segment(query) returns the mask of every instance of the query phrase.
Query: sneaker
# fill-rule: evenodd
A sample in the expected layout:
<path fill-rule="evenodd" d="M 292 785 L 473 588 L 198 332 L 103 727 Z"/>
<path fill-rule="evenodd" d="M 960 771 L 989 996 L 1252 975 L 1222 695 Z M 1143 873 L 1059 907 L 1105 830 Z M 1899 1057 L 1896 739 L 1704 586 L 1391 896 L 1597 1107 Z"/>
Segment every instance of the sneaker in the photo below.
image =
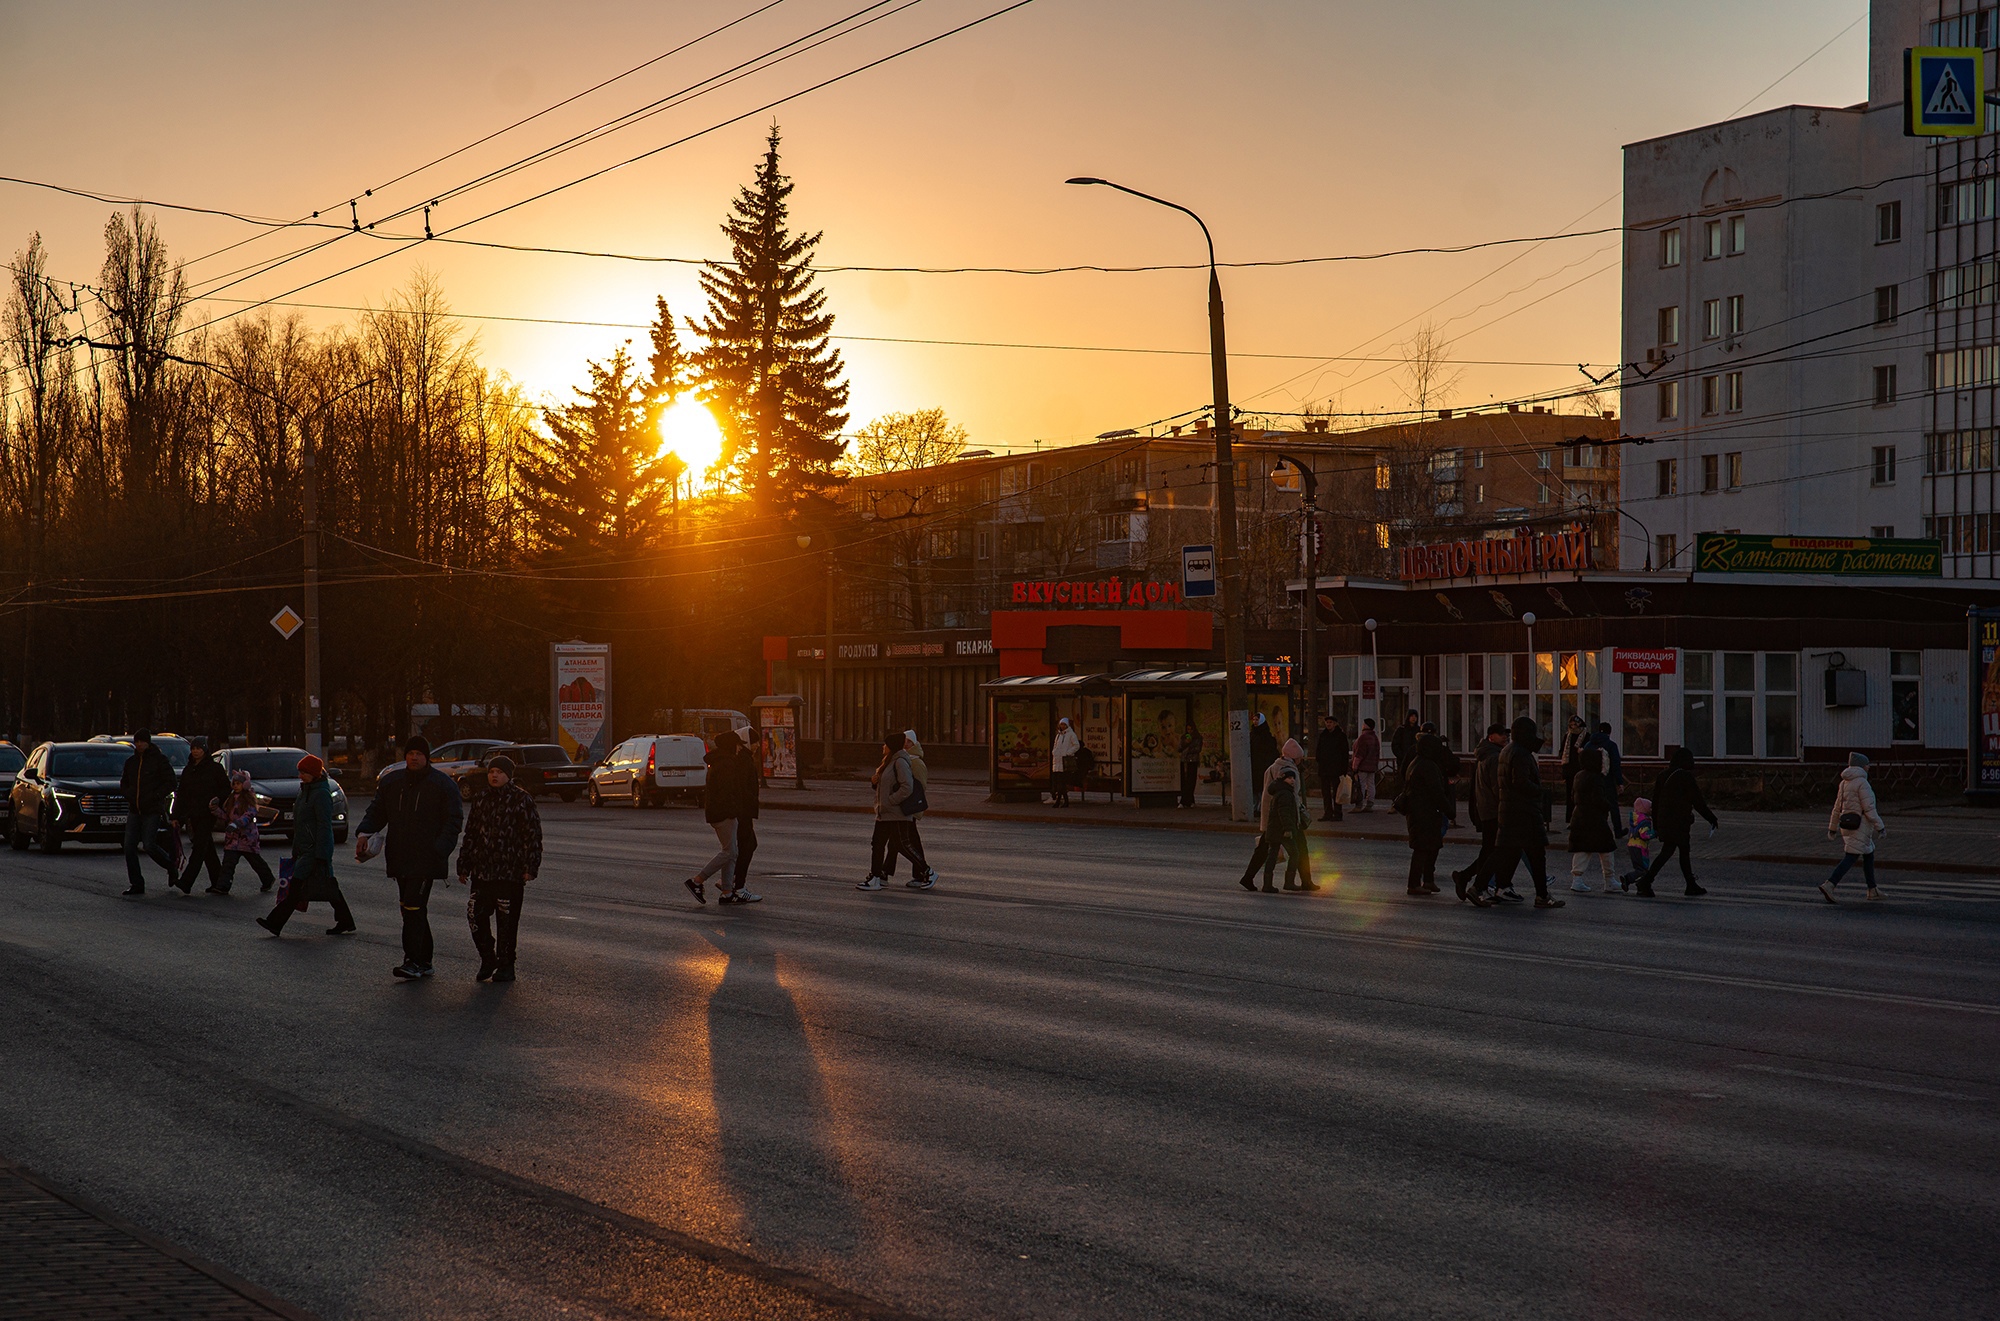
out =
<path fill-rule="evenodd" d="M 1533 906 L 1538 909 L 1551 909 L 1565 906 L 1566 901 L 1545 895 L 1538 895 Z"/>
<path fill-rule="evenodd" d="M 738 904 L 746 904 L 760 902 L 764 896 L 750 891 L 745 887 L 740 887 L 730 893 L 729 901 Z"/>
<path fill-rule="evenodd" d="M 1870 901 L 1881 901 L 1884 897 L 1879 888 L 1871 888 L 1866 891 L 1866 899 Z"/>
<path fill-rule="evenodd" d="M 872 891 L 878 891 L 884 889 L 884 883 L 882 877 L 871 875 L 855 887 L 857 890 Z"/>
<path fill-rule="evenodd" d="M 732 904 L 739 902 L 736 896 L 738 891 L 731 889 L 726 889 L 718 891 L 717 904 Z"/>
<path fill-rule="evenodd" d="M 1593 887 L 1580 879 L 1573 881 L 1570 888 L 1573 892 L 1582 893 L 1589 893 L 1593 892 Z"/>
<path fill-rule="evenodd" d="M 700 904 L 706 905 L 707 901 L 704 881 L 699 878 L 691 877 L 684 881 L 684 885 Z"/>
<path fill-rule="evenodd" d="M 1525 901 L 1525 897 L 1510 887 L 1497 891 L 1498 900 L 1510 903 L 1520 903 Z"/>
<path fill-rule="evenodd" d="M 433 965 L 427 964 L 416 966 L 415 971 L 417 975 L 422 978 L 429 978 L 434 976 L 435 970 Z"/>
<path fill-rule="evenodd" d="M 934 870 L 929 870 L 923 878 L 913 878 L 906 883 L 906 887 L 915 890 L 927 890 L 933 887 L 938 878 L 938 873 Z"/>
<path fill-rule="evenodd" d="M 1827 903 L 1832 904 L 1838 903 L 1833 894 L 1832 883 L 1823 881 L 1817 887 Z M 1870 891 L 1872 898 L 1874 892 Z"/>
<path fill-rule="evenodd" d="M 392 976 L 404 980 L 418 980 L 422 975 L 417 966 L 407 961 L 391 968 Z"/>

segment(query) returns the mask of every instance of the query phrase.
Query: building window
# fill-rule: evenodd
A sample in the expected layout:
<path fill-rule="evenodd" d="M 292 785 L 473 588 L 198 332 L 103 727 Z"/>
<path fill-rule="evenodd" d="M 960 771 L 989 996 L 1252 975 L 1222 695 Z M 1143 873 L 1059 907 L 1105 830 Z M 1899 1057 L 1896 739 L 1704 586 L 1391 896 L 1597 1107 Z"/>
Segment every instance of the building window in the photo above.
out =
<path fill-rule="evenodd" d="M 2000 379 L 2000 344 L 1925 354 L 1927 373 L 1932 389 L 1945 390 L 1992 383 Z"/>
<path fill-rule="evenodd" d="M 1794 653 L 1767 653 L 1763 656 L 1764 750 L 1765 758 L 1789 758 L 1797 756 L 1799 751 L 1797 678 L 1798 656 Z"/>
<path fill-rule="evenodd" d="M 1657 474 L 1658 482 L 1657 495 L 1661 497 L 1677 495 L 1677 477 L 1678 463 L 1677 459 L 1664 459 L 1657 461 Z"/>
<path fill-rule="evenodd" d="M 1714 655 L 1708 652 L 1684 652 L 1679 662 L 1682 673 L 1683 707 L 1683 746 L 1695 757 L 1712 757 L 1714 753 Z"/>
<path fill-rule="evenodd" d="M 1550 502 L 1550 489 L 1547 483 L 1537 483 L 1537 504 L 1546 504 Z"/>
<path fill-rule="evenodd" d="M 1704 255 L 1705 259 L 1718 259 L 1724 255 L 1724 228 L 1722 220 L 1708 221 L 1705 226 L 1705 244 Z"/>
<path fill-rule="evenodd" d="M 1922 739 L 1922 694 L 1921 687 L 1922 653 L 1917 651 L 1893 651 L 1890 658 L 1890 699 L 1892 722 L 1892 743 L 1920 743 Z"/>
<path fill-rule="evenodd" d="M 1678 554 L 1678 538 L 1673 534 L 1661 534 L 1656 537 L 1656 560 L 1658 568 L 1663 570 L 1671 568 Z"/>
<path fill-rule="evenodd" d="M 1476 483 L 1473 488 L 1474 492 L 1474 504 L 1483 504 L 1485 500 L 1485 488 L 1483 483 Z"/>
<path fill-rule="evenodd" d="M 1702 493 L 1712 493 L 1720 488 L 1720 456 L 1711 454 L 1701 456 L 1702 480 Z"/>
<path fill-rule="evenodd" d="M 1900 240 L 1902 231 L 1901 201 L 1891 201 L 1879 204 L 1876 209 L 1877 223 L 1877 231 L 1876 240 L 1878 244 L 1896 242 Z"/>
<path fill-rule="evenodd" d="M 1730 217 L 1727 223 L 1730 255 L 1741 255 L 1746 251 L 1747 229 L 1747 219 L 1743 216 Z"/>
<path fill-rule="evenodd" d="M 1723 305 L 1721 299 L 1709 299 L 1704 302 L 1704 339 L 1719 339 L 1723 332 Z"/>
<path fill-rule="evenodd" d="M 976 532 L 976 553 L 978 559 L 990 559 L 992 555 L 993 538 L 991 530 L 981 529 Z"/>
<path fill-rule="evenodd" d="M 1895 525 L 1873 525 L 1869 534 L 1871 538 L 1882 539 L 1893 539 L 1895 535 Z"/>
<path fill-rule="evenodd" d="M 1731 295 L 1727 300 L 1727 333 L 1733 336 L 1744 334 L 1746 324 L 1744 295 Z"/>
<path fill-rule="evenodd" d="M 1379 549 L 1387 549 L 1390 544 L 1390 529 L 1386 523 L 1377 523 L 1375 527 L 1376 541 Z"/>
<path fill-rule="evenodd" d="M 1756 756 L 1755 735 L 1756 653 L 1722 653 L 1722 678 L 1723 694 L 1721 703 L 1723 754 L 1730 757 L 1752 757 Z"/>
<path fill-rule="evenodd" d="M 1742 487 L 1742 460 L 1743 456 L 1741 452 L 1729 452 L 1724 457 L 1725 479 L 1727 489 L 1734 491 Z"/>
<path fill-rule="evenodd" d="M 1664 421 L 1679 419 L 1680 413 L 1681 381 L 1668 381 L 1658 384 L 1658 419 Z"/>
<path fill-rule="evenodd" d="M 1485 466 L 1485 453 L 1483 449 L 1472 450 L 1472 467 L 1475 469 L 1483 469 Z"/>
<path fill-rule="evenodd" d="M 1378 458 L 1376 464 L 1376 490 L 1381 491 L 1389 490 L 1391 485 L 1391 469 L 1389 461 L 1385 458 Z"/>
<path fill-rule="evenodd" d="M 1993 175 L 1982 178 L 1941 185 L 1939 192 L 1940 224 L 1963 223 L 1990 218 L 1995 214 L 1996 179 Z"/>
<path fill-rule="evenodd" d="M 1896 283 L 1877 287 L 1875 291 L 1875 325 L 1891 325 L 1898 319 L 1899 309 L 1899 287 Z"/>
<path fill-rule="evenodd" d="M 1932 273 L 1930 279 L 1931 300 L 1938 310 L 1953 310 L 1969 306 L 1984 305 L 1994 303 L 1996 290 L 2000 288 L 2000 261 L 1989 259 L 1959 265 Z"/>
<path fill-rule="evenodd" d="M 1724 388 L 1724 407 L 1727 412 L 1740 412 L 1743 408 L 1743 373 L 1739 370 L 1725 373 L 1723 378 Z"/>
<path fill-rule="evenodd" d="M 1681 308 L 1677 306 L 1659 308 L 1658 314 L 1658 343 L 1663 346 L 1676 345 L 1680 343 L 1680 323 Z"/>
<path fill-rule="evenodd" d="M 1893 485 L 1896 480 L 1896 446 L 1874 446 L 1872 453 L 1872 484 L 1878 486 Z"/>
<path fill-rule="evenodd" d="M 1712 375 L 1701 378 L 1702 401 L 1701 410 L 1704 415 L 1712 415 L 1719 411 L 1721 395 L 1721 377 Z"/>
<path fill-rule="evenodd" d="M 1874 403 L 1878 406 L 1886 406 L 1895 403 L 1897 396 L 1897 369 L 1895 365 L 1878 365 L 1874 369 Z"/>
<path fill-rule="evenodd" d="M 1682 261 L 1682 232 L 1678 227 L 1661 232 L 1660 264 L 1663 268 L 1680 266 Z"/>
<path fill-rule="evenodd" d="M 1552 466 L 1552 452 L 1548 450 L 1538 450 L 1536 457 L 1536 466 L 1538 470 L 1549 470 Z"/>

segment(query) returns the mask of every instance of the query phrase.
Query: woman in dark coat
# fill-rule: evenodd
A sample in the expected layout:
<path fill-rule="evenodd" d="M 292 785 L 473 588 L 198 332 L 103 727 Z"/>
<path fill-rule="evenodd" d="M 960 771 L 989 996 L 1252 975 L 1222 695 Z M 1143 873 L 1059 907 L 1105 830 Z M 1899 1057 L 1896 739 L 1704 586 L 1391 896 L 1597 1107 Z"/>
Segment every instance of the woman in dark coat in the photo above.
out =
<path fill-rule="evenodd" d="M 1571 786 L 1571 812 L 1569 824 L 1572 891 L 1587 893 L 1593 889 L 1583 878 L 1591 857 L 1597 857 L 1607 892 L 1620 886 L 1612 865 L 1612 855 L 1617 846 L 1615 790 L 1611 786 L 1608 767 L 1609 753 L 1594 745 L 1578 750 L 1577 767 Z"/>
<path fill-rule="evenodd" d="M 297 766 L 302 786 L 295 805 L 291 879 L 274 910 L 256 922 L 277 937 L 294 911 L 303 911 L 310 900 L 325 900 L 332 905 L 336 924 L 327 930 L 329 935 L 350 935 L 357 929 L 351 912 L 331 866 L 334 845 L 333 802 L 323 760 L 309 753 Z"/>
<path fill-rule="evenodd" d="M 1423 734 L 1417 740 L 1415 755 L 1408 761 L 1406 783 L 1395 805 L 1405 815 L 1408 841 L 1411 852 L 1407 894 L 1426 895 L 1439 893 L 1433 874 L 1447 824 L 1456 824 L 1454 800 L 1441 767 L 1448 755 L 1437 735 Z"/>
<path fill-rule="evenodd" d="M 1694 897 L 1707 893 L 1697 883 L 1692 872 L 1689 850 L 1692 825 L 1697 814 L 1706 819 L 1712 830 L 1720 825 L 1704 798 L 1694 774 L 1693 756 L 1686 747 L 1674 749 L 1667 768 L 1656 781 L 1652 799 L 1654 820 L 1662 848 L 1650 867 L 1638 880 L 1637 893 L 1643 897 L 1653 897 L 1653 882 L 1671 856 L 1678 854 L 1687 896 Z"/>

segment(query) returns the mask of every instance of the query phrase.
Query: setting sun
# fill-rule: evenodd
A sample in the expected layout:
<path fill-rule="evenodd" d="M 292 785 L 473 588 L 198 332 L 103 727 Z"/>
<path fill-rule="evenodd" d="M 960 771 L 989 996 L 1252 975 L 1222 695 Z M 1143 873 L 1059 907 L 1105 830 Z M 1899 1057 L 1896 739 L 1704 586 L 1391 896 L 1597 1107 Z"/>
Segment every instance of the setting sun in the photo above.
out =
<path fill-rule="evenodd" d="M 712 413 L 693 396 L 683 396 L 662 413 L 659 423 L 662 454 L 672 452 L 685 463 L 698 482 L 719 459 L 722 451 L 723 435 Z"/>

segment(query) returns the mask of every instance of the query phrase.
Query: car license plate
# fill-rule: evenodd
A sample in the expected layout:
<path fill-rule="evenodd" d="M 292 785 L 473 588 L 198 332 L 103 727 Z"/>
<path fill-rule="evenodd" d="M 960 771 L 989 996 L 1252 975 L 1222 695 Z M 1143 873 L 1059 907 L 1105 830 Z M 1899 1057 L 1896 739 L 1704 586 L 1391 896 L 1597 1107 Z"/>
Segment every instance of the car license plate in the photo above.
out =
<path fill-rule="evenodd" d="M 99 824 L 104 825 L 126 825 L 129 817 L 125 814 L 107 814 L 99 816 Z"/>

